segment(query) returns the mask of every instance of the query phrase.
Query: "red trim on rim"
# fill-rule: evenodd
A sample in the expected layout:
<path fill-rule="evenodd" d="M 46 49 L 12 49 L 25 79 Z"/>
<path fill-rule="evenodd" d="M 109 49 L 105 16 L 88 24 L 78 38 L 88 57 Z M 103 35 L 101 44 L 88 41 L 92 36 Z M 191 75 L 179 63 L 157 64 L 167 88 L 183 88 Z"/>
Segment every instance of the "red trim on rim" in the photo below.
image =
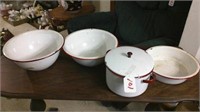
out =
<path fill-rule="evenodd" d="M 175 77 L 173 78 L 165 76 L 162 75 L 153 71 L 154 74 L 157 75 L 158 75 L 165 78 L 169 79 L 178 80 L 189 79 L 197 75 L 199 72 L 198 72 L 194 75 L 190 76 L 192 77 L 182 78 L 180 78 L 176 77 L 178 78 Z"/>
<path fill-rule="evenodd" d="M 115 75 L 121 78 L 124 78 L 126 76 L 123 76 L 113 71 L 106 65 L 107 69 Z M 141 78 L 145 77 L 149 75 L 153 72 L 153 69 L 148 73 L 134 78 Z"/>
<path fill-rule="evenodd" d="M 49 57 L 53 55 L 59 51 L 58 49 L 57 51 L 56 51 L 50 55 L 49 55 L 45 57 L 33 60 L 27 61 L 19 61 L 11 59 L 7 57 L 3 54 L 6 58 L 12 61 L 17 62 L 23 63 L 28 62 L 38 61 Z"/>

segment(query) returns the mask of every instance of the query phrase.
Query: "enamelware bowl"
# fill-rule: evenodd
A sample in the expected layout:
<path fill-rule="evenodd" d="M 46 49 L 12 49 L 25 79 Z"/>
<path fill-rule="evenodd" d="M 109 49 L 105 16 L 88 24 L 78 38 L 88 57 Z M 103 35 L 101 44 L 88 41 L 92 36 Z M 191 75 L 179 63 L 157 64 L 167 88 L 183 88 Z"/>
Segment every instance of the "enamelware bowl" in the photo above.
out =
<path fill-rule="evenodd" d="M 147 48 L 147 53 L 151 55 L 154 61 L 155 67 L 154 65 L 154 70 L 153 70 L 156 75 L 156 79 L 160 81 L 161 82 L 168 84 L 178 84 L 182 83 L 188 79 L 198 74 L 200 67 L 199 63 L 197 60 L 197 59 L 187 52 L 179 48 L 168 46 L 156 46 L 148 49 Z"/>
<path fill-rule="evenodd" d="M 104 58 L 106 54 L 106 52 L 118 46 L 118 41 L 116 37 L 112 34 L 106 31 L 98 29 L 84 29 L 72 33 L 67 36 L 63 47 L 64 51 L 69 55 L 77 62 L 82 65 L 92 67 L 90 66 L 95 66 L 103 62 L 104 62 Z"/>
<path fill-rule="evenodd" d="M 62 47 L 64 43 L 64 39 L 62 36 L 62 35 L 55 31 L 51 30 L 32 30 L 34 31 L 29 31 L 16 36 L 7 41 L 3 48 L 3 55 L 7 58 L 11 60 L 21 67 L 25 69 L 30 70 L 36 71 L 43 70 L 51 66 L 57 59 L 59 55 L 60 50 Z"/>

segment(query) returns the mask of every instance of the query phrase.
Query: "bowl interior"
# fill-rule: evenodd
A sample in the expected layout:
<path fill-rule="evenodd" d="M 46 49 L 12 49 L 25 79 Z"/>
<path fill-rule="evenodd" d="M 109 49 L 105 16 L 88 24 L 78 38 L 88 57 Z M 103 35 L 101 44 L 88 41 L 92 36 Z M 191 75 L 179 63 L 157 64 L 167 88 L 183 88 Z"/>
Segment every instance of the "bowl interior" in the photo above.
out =
<path fill-rule="evenodd" d="M 112 34 L 108 32 L 102 30 L 94 29 L 84 29 L 86 30 L 81 30 L 73 33 L 67 36 L 66 40 L 65 38 L 65 43 L 63 49 L 64 47 L 65 52 L 66 52 L 71 55 L 78 58 L 97 58 L 104 57 L 107 51 L 116 47 L 117 47 L 118 43 L 118 42 L 115 36 Z"/>
<path fill-rule="evenodd" d="M 62 47 L 63 41 L 64 41 L 62 36 L 58 33 L 54 31 L 48 30 L 33 30 L 35 31 L 31 31 L 24 33 L 23 33 L 12 38 L 7 42 L 6 43 L 3 48 L 3 52 L 5 56 L 13 60 L 20 61 L 28 61 L 42 58 L 46 56 L 50 55 L 58 50 Z"/>
<path fill-rule="evenodd" d="M 193 56 L 186 52 L 178 48 L 167 46 L 159 46 L 157 47 L 153 47 L 147 50 L 147 51 L 152 57 L 154 61 L 154 72 L 160 75 L 171 78 L 187 78 L 191 77 L 195 75 L 199 72 L 199 64 L 195 58 Z"/>

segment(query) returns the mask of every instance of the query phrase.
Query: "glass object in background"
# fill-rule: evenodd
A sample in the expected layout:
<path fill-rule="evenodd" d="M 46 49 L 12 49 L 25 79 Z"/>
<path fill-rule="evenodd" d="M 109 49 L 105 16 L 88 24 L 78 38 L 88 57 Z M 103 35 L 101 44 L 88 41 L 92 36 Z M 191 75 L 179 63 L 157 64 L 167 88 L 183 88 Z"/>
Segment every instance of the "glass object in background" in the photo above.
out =
<path fill-rule="evenodd" d="M 8 4 L 4 2 L 0 2 L 0 16 L 5 16 L 9 15 L 8 12 L 12 7 L 13 5 L 12 4 Z"/>
<path fill-rule="evenodd" d="M 58 0 L 59 4 L 63 7 L 65 11 L 69 11 L 70 12 L 75 13 L 79 12 L 82 7 L 82 0 Z"/>
<path fill-rule="evenodd" d="M 19 10 L 23 7 L 23 3 L 27 2 L 24 0 L 12 0 L 14 1 L 9 2 L 13 4 L 13 9 L 15 10 Z"/>

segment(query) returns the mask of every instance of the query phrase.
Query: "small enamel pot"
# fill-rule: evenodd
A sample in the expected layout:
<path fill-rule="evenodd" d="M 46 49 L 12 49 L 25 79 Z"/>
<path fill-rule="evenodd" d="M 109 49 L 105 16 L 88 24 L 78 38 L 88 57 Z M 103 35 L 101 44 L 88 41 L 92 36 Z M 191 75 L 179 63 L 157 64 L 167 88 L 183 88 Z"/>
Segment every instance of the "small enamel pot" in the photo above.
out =
<path fill-rule="evenodd" d="M 154 63 L 152 57 L 143 50 L 135 47 L 123 46 L 110 50 L 105 56 L 106 70 L 106 81 L 107 85 L 110 90 L 118 95 L 125 97 L 135 97 L 140 95 L 145 92 L 147 88 L 149 83 L 153 82 L 155 78 L 154 77 L 152 73 L 154 65 Z"/>

